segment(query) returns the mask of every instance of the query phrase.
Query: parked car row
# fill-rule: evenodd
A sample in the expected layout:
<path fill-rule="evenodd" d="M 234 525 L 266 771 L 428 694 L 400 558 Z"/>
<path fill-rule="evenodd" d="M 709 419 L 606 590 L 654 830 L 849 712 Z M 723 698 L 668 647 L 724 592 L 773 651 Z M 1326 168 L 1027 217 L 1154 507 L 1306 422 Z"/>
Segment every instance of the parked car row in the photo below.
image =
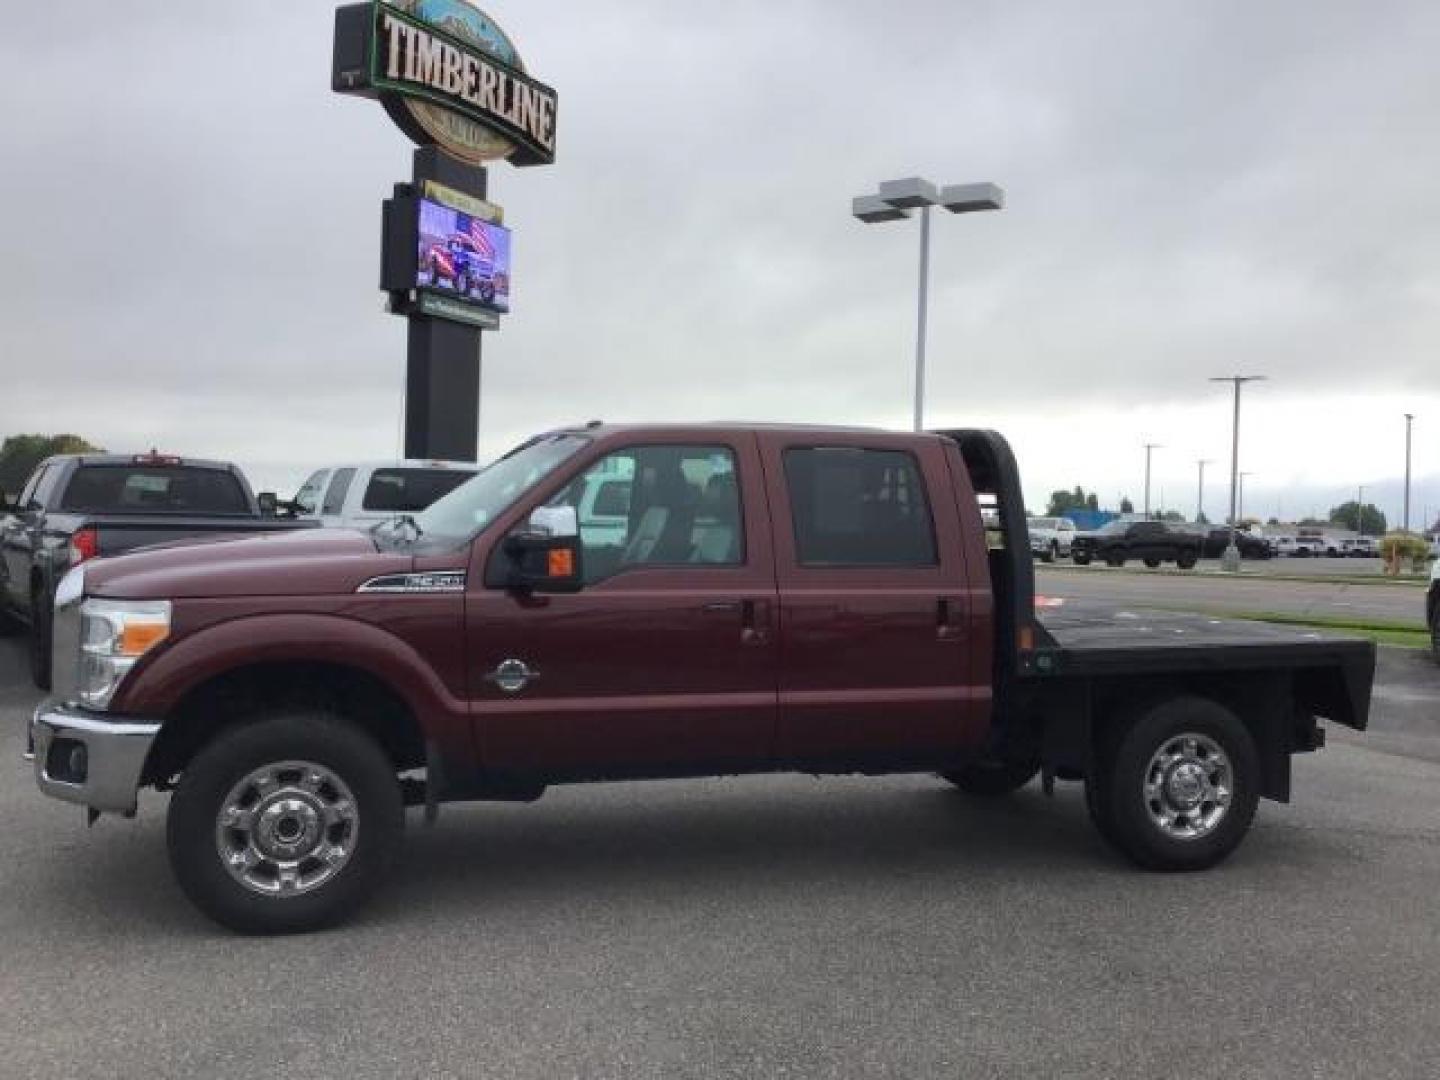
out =
<path fill-rule="evenodd" d="M 12 624 L 28 632 L 31 673 L 37 688 L 51 687 L 51 622 L 57 584 L 69 569 L 97 556 L 112 556 L 148 546 L 201 537 L 330 526 L 371 527 L 401 515 L 418 513 L 477 473 L 475 464 L 438 461 L 408 461 L 338 465 L 315 471 L 290 501 L 280 502 L 272 492 L 255 493 L 236 464 L 151 452 L 144 454 L 73 454 L 52 456 L 39 463 L 12 504 L 0 504 L 0 624 Z"/>
<path fill-rule="evenodd" d="M 1152 567 L 1170 561 L 1188 569 L 1200 557 L 1220 558 L 1232 541 L 1230 528 L 1119 518 L 1092 532 L 1079 531 L 1070 519 L 1063 517 L 1028 518 L 1030 548 L 1034 556 L 1047 563 L 1069 556 L 1080 566 L 1097 560 L 1120 566 L 1129 559 L 1139 559 Z M 1380 557 L 1379 543 L 1376 537 L 1339 537 L 1331 535 L 1268 535 L 1242 528 L 1234 533 L 1234 541 L 1243 559 L 1269 559 L 1277 556 L 1347 558 Z M 1189 558 L 1198 543 L 1196 560 Z"/>

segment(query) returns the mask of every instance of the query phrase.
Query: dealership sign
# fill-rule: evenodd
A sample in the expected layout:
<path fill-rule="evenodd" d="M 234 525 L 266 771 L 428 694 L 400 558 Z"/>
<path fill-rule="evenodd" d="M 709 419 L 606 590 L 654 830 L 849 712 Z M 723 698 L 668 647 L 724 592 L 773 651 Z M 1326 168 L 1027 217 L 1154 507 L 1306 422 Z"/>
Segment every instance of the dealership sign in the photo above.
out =
<path fill-rule="evenodd" d="M 420 145 L 435 145 L 472 166 L 506 158 L 516 165 L 548 164 L 554 161 L 557 99 L 554 90 L 527 75 L 513 43 L 488 16 L 464 0 L 377 0 L 371 3 L 348 5 L 337 10 L 332 86 L 336 91 L 377 96 L 400 128 Z"/>

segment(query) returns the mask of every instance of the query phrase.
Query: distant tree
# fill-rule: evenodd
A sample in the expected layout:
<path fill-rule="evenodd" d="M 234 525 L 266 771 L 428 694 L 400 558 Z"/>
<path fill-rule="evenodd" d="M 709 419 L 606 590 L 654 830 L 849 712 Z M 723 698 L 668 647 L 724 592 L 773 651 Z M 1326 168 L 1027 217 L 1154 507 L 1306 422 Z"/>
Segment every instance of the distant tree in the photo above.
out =
<path fill-rule="evenodd" d="M 1329 521 L 1321 520 L 1312 516 L 1308 516 L 1298 521 L 1296 524 L 1302 526 L 1322 527 L 1331 523 Z"/>
<path fill-rule="evenodd" d="M 1278 518 L 1272 516 L 1266 523 L 1269 526 L 1278 526 L 1280 523 Z"/>
<path fill-rule="evenodd" d="M 1385 534 L 1386 529 L 1386 516 L 1373 504 L 1366 503 L 1362 508 L 1356 500 L 1351 500 L 1329 510 L 1329 523 L 1376 536 Z"/>
<path fill-rule="evenodd" d="M 1122 497 L 1120 504 L 1120 514 L 1134 514 L 1134 505 L 1128 498 Z"/>
<path fill-rule="evenodd" d="M 1168 522 L 1184 522 L 1186 519 L 1184 515 L 1177 511 L 1170 510 L 1164 513 L 1161 520 Z"/>
<path fill-rule="evenodd" d="M 67 453 L 99 452 L 101 448 L 74 434 L 45 435 L 33 434 L 7 436 L 0 448 L 0 491 L 11 497 L 18 495 L 25 482 L 41 460 L 54 454 Z"/>
<path fill-rule="evenodd" d="M 1203 512 L 1197 515 L 1196 520 L 1196 524 L 1207 525 L 1211 524 L 1208 518 Z"/>
<path fill-rule="evenodd" d="M 1072 490 L 1057 489 L 1050 494 L 1046 512 L 1046 516 L 1062 516 L 1072 511 L 1089 509 L 1098 510 L 1098 498 L 1095 493 L 1086 493 L 1082 487 L 1078 485 Z"/>

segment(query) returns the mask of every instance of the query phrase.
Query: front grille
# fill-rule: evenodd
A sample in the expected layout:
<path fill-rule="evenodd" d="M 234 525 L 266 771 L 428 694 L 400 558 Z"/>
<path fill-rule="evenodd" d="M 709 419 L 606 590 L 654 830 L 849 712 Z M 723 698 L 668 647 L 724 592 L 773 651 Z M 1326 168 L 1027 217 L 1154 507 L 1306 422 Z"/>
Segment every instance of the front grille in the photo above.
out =
<path fill-rule="evenodd" d="M 75 701 L 78 682 L 78 669 L 81 625 L 80 608 L 83 598 L 78 597 L 69 603 L 55 608 L 53 621 L 52 690 L 55 697 L 64 702 L 71 703 Z"/>

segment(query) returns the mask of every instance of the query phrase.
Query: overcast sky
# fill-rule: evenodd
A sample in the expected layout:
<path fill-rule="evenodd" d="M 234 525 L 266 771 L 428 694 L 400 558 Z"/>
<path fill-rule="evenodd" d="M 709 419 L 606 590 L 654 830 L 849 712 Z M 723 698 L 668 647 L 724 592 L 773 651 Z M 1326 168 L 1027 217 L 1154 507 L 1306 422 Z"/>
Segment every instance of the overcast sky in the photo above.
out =
<path fill-rule="evenodd" d="M 1266 516 L 1322 512 L 1363 485 L 1398 517 L 1405 411 L 1416 412 L 1414 520 L 1440 504 L 1440 6 L 1432 2 L 1057 3 L 735 0 L 727 4 L 494 0 L 486 9 L 511 34 L 531 71 L 560 92 L 558 162 L 551 168 L 493 167 L 490 186 L 515 231 L 514 312 L 484 346 L 481 453 L 492 456 L 530 431 L 576 420 L 758 419 L 908 425 L 914 336 L 916 222 L 866 227 L 849 218 L 849 200 L 884 179 L 919 174 L 940 182 L 995 180 L 1009 195 L 1004 213 L 935 218 L 928 423 L 998 426 L 1016 442 L 1032 507 L 1054 486 L 1097 488 L 1106 504 L 1143 495 L 1143 442 L 1156 442 L 1154 501 L 1193 512 L 1198 457 L 1213 458 L 1206 508 L 1223 515 L 1222 474 L 1228 471 L 1229 396 L 1206 376 L 1264 372 L 1272 381 L 1247 394 L 1241 468 L 1251 470 L 1246 507 Z M 306 0 L 193 3 L 9 4 L 0 49 L 0 222 L 0 433 L 74 431 L 114 449 L 148 448 L 240 460 L 259 485 L 290 492 L 313 464 L 397 454 L 405 346 L 404 321 L 383 313 L 377 285 L 379 202 L 409 171 L 410 146 L 376 103 L 329 92 L 332 4 Z"/>

